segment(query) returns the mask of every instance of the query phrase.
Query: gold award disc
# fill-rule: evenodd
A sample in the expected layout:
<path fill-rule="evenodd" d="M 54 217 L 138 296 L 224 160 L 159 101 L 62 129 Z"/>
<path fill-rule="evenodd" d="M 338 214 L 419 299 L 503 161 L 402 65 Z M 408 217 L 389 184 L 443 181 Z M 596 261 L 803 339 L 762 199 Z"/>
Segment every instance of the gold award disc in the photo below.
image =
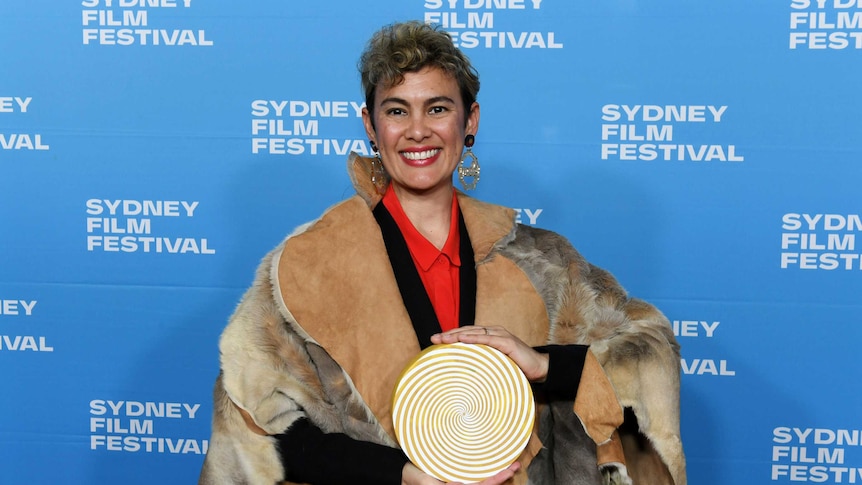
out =
<path fill-rule="evenodd" d="M 529 441 L 535 419 L 535 406 L 529 382 L 515 363 L 500 351 L 484 345 L 457 343 L 430 346 L 404 369 L 394 391 L 392 413 L 394 428 L 398 442 L 413 464 L 429 475 L 446 482 L 455 481 L 469 483 L 480 481 L 503 470 L 516 461 Z"/>

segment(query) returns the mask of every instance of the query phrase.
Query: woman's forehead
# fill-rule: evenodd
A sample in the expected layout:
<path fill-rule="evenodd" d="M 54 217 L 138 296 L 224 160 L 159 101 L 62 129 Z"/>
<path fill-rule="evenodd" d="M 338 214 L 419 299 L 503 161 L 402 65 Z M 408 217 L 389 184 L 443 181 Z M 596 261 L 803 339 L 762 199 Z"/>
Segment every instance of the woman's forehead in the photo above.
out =
<path fill-rule="evenodd" d="M 393 98 L 404 101 L 411 102 L 423 101 L 434 98 L 448 98 L 457 103 L 461 101 L 460 90 L 454 77 L 439 68 L 427 67 L 418 71 L 405 73 L 398 82 L 385 85 L 381 83 L 377 88 L 378 94 L 378 103 L 382 103 Z"/>

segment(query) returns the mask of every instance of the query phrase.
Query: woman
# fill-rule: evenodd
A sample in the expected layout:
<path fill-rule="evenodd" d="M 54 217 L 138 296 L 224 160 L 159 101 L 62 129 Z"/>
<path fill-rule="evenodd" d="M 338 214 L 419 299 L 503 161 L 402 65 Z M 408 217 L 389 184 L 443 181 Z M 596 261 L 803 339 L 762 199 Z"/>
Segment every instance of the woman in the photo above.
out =
<path fill-rule="evenodd" d="M 512 210 L 479 202 L 453 190 L 453 172 L 473 183 L 480 175 L 470 148 L 479 128 L 478 75 L 446 33 L 416 21 L 385 27 L 372 38 L 359 64 L 367 103 L 362 119 L 376 158 L 351 157 L 348 166 L 358 195 L 330 208 L 320 219 L 298 229 L 263 260 L 254 283 L 239 304 L 220 340 L 222 371 L 215 385 L 213 431 L 200 483 L 440 483 L 411 464 L 393 439 L 390 400 L 399 372 L 423 348 L 435 343 L 486 343 L 510 356 L 534 385 L 539 414 L 531 442 L 515 464 L 481 483 L 630 483 L 630 477 L 648 484 L 685 484 L 684 462 L 678 427 L 679 353 L 667 320 L 649 304 L 628 297 L 610 274 L 588 264 L 560 235 L 515 224 Z M 622 423 L 622 407 L 631 408 L 640 422 L 640 430 L 615 432 Z M 620 440 L 640 452 L 618 453 Z"/>

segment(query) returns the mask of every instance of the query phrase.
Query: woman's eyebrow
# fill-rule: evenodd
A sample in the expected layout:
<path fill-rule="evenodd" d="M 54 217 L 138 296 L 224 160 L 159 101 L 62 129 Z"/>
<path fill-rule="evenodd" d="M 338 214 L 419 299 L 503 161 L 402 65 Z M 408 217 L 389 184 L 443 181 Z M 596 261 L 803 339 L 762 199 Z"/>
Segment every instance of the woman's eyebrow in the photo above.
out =
<path fill-rule="evenodd" d="M 395 97 L 388 97 L 382 100 L 381 100 L 380 104 L 383 105 L 389 103 L 393 103 L 397 104 L 408 105 L 407 101 L 401 98 Z"/>
<path fill-rule="evenodd" d="M 429 99 L 424 102 L 426 106 L 434 104 L 443 103 L 455 104 L 455 101 L 451 98 L 447 96 L 437 96 Z"/>
<path fill-rule="evenodd" d="M 443 102 L 448 103 L 454 104 L 455 102 L 453 99 L 447 96 L 435 96 L 424 101 L 424 105 L 429 105 Z M 388 103 L 393 103 L 408 106 L 409 104 L 406 100 L 396 97 L 388 97 L 380 101 L 381 106 Z"/>

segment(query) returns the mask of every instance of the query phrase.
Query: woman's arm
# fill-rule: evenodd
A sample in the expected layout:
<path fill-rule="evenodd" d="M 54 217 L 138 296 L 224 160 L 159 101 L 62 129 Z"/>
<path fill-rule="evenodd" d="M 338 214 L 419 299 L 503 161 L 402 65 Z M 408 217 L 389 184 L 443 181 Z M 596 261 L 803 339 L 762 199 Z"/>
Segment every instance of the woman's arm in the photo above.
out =
<path fill-rule="evenodd" d="M 585 345 L 551 345 L 534 348 L 529 346 L 502 327 L 467 326 L 432 336 L 432 344 L 446 344 L 458 342 L 487 345 L 504 353 L 522 370 L 529 381 L 534 384 L 534 388 L 549 395 L 569 399 L 575 399 L 587 352 L 589 347 Z"/>
<path fill-rule="evenodd" d="M 383 485 L 397 485 L 402 483 L 402 470 L 408 462 L 406 455 L 399 449 L 351 438 L 342 433 L 325 433 L 306 418 L 301 418 L 282 434 L 275 435 L 278 450 L 286 472 L 285 480 L 293 482 L 320 485 L 335 485 L 347 483 L 371 483 Z"/>

